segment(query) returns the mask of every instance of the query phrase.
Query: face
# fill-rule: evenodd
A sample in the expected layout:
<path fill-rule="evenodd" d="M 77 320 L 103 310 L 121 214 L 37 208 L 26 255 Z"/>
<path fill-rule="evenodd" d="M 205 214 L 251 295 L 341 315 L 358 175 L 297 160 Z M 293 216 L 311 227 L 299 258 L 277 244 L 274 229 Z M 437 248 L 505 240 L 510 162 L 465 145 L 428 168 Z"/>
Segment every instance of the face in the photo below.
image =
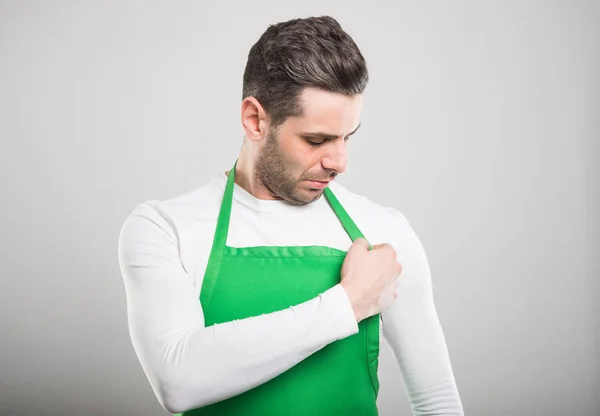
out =
<path fill-rule="evenodd" d="M 345 171 L 347 162 L 347 144 L 350 137 L 358 128 L 363 95 L 346 96 L 317 89 L 305 88 L 299 98 L 303 111 L 302 117 L 290 117 L 275 130 L 269 129 L 267 138 L 257 157 L 255 164 L 255 181 L 260 184 L 276 199 L 282 199 L 294 205 L 303 205 L 319 199 L 323 192 L 323 187 L 310 181 L 329 181 Z"/>

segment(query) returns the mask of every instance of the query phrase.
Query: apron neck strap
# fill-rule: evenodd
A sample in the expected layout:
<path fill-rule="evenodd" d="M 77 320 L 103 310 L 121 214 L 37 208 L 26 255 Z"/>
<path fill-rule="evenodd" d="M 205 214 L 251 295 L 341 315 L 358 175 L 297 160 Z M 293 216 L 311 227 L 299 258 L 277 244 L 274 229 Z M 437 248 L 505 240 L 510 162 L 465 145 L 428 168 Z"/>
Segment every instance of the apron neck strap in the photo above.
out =
<path fill-rule="evenodd" d="M 229 173 L 221 206 L 217 222 L 215 237 L 213 243 L 213 248 L 220 248 L 224 247 L 226 242 L 229 228 L 234 187 L 236 166 L 238 161 L 237 159 Z M 353 242 L 360 237 L 365 238 L 363 234 L 332 192 L 329 187 L 324 189 L 325 197 Z"/>

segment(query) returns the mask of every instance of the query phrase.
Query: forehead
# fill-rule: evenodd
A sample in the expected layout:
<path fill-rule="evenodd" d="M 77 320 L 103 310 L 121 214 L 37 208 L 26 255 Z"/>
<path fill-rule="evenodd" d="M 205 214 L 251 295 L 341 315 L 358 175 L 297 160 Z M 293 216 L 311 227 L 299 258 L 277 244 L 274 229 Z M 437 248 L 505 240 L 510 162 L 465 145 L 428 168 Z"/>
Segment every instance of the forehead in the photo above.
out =
<path fill-rule="evenodd" d="M 298 99 L 304 114 L 300 117 L 290 117 L 288 120 L 292 128 L 305 131 L 312 130 L 316 130 L 332 134 L 346 134 L 356 129 L 359 123 L 363 99 L 363 95 L 359 94 L 351 96 L 347 96 L 314 88 L 305 88 L 300 94 Z"/>

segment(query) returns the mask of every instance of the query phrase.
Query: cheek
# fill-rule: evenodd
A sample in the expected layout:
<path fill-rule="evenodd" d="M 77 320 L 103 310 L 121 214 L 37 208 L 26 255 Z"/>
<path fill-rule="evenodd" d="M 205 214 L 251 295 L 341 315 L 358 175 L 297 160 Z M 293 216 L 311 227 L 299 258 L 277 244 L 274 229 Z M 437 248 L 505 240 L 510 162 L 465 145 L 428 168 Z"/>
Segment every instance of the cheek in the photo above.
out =
<path fill-rule="evenodd" d="M 282 143 L 281 149 L 286 160 L 291 164 L 298 166 L 302 165 L 306 163 L 307 158 L 311 158 L 310 157 L 312 153 L 310 147 L 304 143 L 302 143 L 302 140 L 298 138 L 291 138 Z"/>
<path fill-rule="evenodd" d="M 320 158 L 320 152 L 319 148 L 313 148 L 301 138 L 294 136 L 288 136 L 286 139 L 281 141 L 280 148 L 283 157 L 287 165 L 288 172 L 295 174 L 303 174 L 308 171 L 312 170 L 319 164 Z"/>

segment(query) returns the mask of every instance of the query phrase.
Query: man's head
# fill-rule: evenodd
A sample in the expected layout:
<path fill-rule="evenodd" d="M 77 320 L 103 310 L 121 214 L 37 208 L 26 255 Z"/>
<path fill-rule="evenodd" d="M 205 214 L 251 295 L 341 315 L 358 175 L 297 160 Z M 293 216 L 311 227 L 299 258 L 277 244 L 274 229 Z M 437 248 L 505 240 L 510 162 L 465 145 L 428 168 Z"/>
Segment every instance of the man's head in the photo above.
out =
<path fill-rule="evenodd" d="M 244 145 L 253 158 L 255 184 L 273 199 L 283 199 L 292 204 L 303 205 L 321 197 L 322 188 L 307 180 L 328 181 L 346 169 L 346 140 L 358 128 L 362 103 L 362 95 L 368 81 L 368 74 L 364 58 L 355 43 L 333 18 L 325 16 L 293 20 L 270 26 L 250 50 L 243 80 L 242 122 L 246 133 Z"/>

